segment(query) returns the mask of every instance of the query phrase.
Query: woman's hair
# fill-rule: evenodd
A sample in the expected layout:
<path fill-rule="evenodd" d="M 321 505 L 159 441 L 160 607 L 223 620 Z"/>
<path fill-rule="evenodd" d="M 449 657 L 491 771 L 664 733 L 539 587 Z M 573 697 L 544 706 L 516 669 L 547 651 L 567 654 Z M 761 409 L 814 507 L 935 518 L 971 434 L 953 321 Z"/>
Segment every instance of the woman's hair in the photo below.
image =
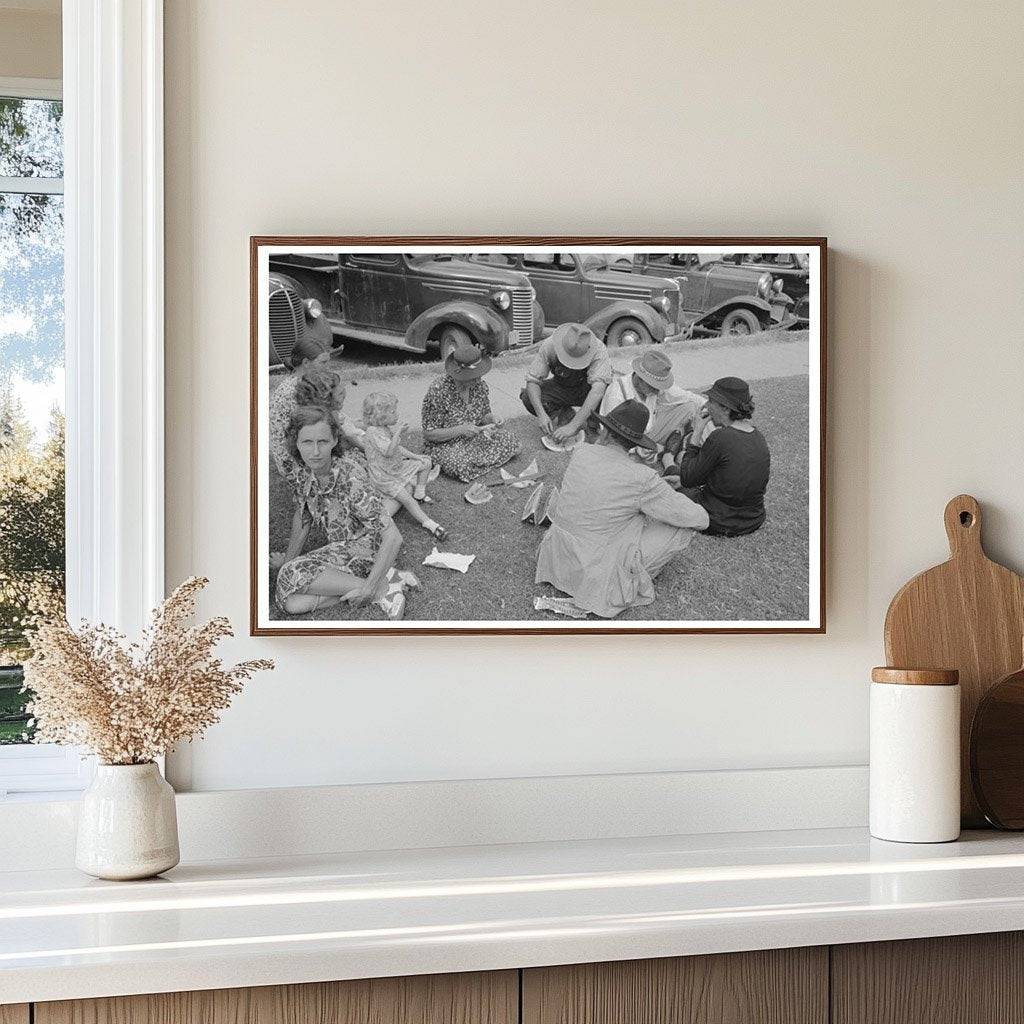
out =
<path fill-rule="evenodd" d="M 313 339 L 307 334 L 303 334 L 296 342 L 289 354 L 284 360 L 285 365 L 290 369 L 295 369 L 299 367 L 306 361 L 312 361 L 327 351 L 323 344 Z"/>
<path fill-rule="evenodd" d="M 321 406 L 306 406 L 300 405 L 293 408 L 286 434 L 287 450 L 300 465 L 303 461 L 298 448 L 298 435 L 303 428 L 316 425 L 322 422 L 327 424 L 335 441 L 339 440 L 339 431 L 333 415 L 330 410 Z"/>
<path fill-rule="evenodd" d="M 363 421 L 366 426 L 387 426 L 395 424 L 397 420 L 398 399 L 396 395 L 386 392 L 377 392 L 366 395 L 363 404 Z"/>
<path fill-rule="evenodd" d="M 344 387 L 337 398 L 335 393 L 342 381 L 341 374 L 321 363 L 314 363 L 300 371 L 300 376 L 296 384 L 295 395 L 296 404 L 302 406 L 340 407 L 344 399 Z"/>
<path fill-rule="evenodd" d="M 739 410 L 728 409 L 729 420 L 733 422 L 750 419 L 754 411 L 754 404 L 752 399 L 742 404 Z"/>

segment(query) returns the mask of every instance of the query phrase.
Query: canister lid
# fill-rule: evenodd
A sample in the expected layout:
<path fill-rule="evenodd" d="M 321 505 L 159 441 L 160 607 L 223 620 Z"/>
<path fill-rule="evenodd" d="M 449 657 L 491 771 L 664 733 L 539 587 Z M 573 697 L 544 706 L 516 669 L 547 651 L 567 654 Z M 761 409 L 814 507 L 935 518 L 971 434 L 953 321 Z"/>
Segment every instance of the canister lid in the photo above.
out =
<path fill-rule="evenodd" d="M 874 667 L 871 676 L 872 682 L 890 684 L 944 686 L 957 685 L 959 681 L 959 671 L 954 669 L 920 668 L 910 669 L 887 667 Z"/>

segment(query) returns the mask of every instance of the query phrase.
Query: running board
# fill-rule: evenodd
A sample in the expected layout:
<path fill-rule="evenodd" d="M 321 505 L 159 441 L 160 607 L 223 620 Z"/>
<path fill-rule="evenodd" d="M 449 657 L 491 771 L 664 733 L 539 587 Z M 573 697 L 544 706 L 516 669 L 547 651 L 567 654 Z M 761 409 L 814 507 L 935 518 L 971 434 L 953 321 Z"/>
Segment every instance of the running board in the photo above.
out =
<path fill-rule="evenodd" d="M 427 350 L 408 344 L 404 334 L 378 331 L 371 328 L 354 327 L 336 319 L 328 318 L 328 322 L 334 334 L 343 338 L 368 342 L 381 346 L 419 354 L 423 354 Z"/>

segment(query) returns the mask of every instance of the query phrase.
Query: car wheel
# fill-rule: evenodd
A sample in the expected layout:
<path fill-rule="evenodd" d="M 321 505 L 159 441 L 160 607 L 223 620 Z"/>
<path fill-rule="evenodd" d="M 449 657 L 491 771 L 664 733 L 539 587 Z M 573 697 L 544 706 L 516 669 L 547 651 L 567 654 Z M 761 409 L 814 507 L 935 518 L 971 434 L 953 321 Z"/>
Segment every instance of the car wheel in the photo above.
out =
<path fill-rule="evenodd" d="M 625 317 L 613 323 L 606 334 L 605 343 L 610 348 L 628 347 L 653 344 L 653 339 L 651 333 L 641 321 L 632 317 Z"/>
<path fill-rule="evenodd" d="M 444 327 L 439 338 L 440 356 L 442 362 L 446 361 L 448 357 L 459 344 L 473 344 L 473 340 L 470 334 L 464 329 L 454 325 Z"/>
<path fill-rule="evenodd" d="M 743 336 L 758 333 L 761 329 L 760 322 L 754 313 L 745 309 L 738 309 L 730 312 L 725 316 L 722 322 L 721 332 L 722 336 Z"/>

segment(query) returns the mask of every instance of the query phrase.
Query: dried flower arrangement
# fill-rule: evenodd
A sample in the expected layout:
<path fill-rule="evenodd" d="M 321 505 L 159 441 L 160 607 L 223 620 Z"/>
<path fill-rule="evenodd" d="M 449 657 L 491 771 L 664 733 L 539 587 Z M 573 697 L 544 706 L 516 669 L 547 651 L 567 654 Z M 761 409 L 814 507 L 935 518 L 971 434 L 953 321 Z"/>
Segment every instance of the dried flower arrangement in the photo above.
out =
<path fill-rule="evenodd" d="M 249 660 L 227 669 L 212 652 L 219 641 L 233 635 L 229 620 L 219 616 L 203 625 L 189 626 L 199 593 L 209 580 L 193 576 L 180 585 L 156 610 L 139 643 L 128 644 L 123 634 L 107 626 L 84 623 L 75 631 L 64 619 L 36 625 L 31 640 L 33 655 L 25 664 L 25 688 L 35 694 L 28 708 L 37 720 L 36 741 L 86 747 L 111 766 L 149 763 L 181 741 L 197 737 L 217 721 L 246 680 L 257 671 L 273 669 L 272 660 Z"/>

